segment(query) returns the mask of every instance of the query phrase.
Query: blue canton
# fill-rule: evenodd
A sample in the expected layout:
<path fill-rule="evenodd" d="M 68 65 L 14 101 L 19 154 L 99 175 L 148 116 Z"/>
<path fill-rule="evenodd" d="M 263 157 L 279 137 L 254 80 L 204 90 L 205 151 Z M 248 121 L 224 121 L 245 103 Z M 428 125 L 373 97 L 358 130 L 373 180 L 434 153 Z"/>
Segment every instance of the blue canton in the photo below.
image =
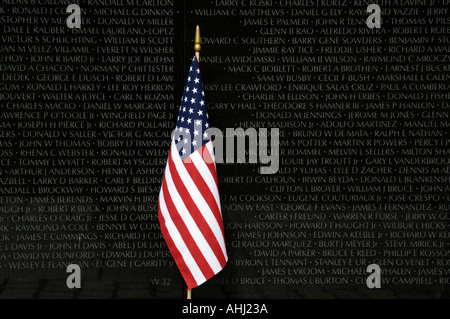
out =
<path fill-rule="evenodd" d="M 209 127 L 208 113 L 206 108 L 205 97 L 199 65 L 197 58 L 194 55 L 189 71 L 188 77 L 186 82 L 177 120 L 174 137 L 176 146 L 182 160 L 210 141 L 210 137 L 208 131 L 206 131 Z"/>

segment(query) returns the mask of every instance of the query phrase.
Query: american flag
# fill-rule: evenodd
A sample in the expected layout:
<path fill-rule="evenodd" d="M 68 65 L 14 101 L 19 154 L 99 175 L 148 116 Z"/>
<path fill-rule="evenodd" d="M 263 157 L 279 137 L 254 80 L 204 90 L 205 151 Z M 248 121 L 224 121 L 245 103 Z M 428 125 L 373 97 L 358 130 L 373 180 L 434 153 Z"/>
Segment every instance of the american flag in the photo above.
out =
<path fill-rule="evenodd" d="M 169 249 L 189 289 L 193 288 L 203 283 L 224 268 L 228 258 L 225 245 L 223 225 L 212 141 L 209 135 L 209 121 L 204 96 L 203 85 L 197 58 L 194 56 L 189 72 L 179 110 L 179 114 L 173 136 L 159 197 L 158 214 L 162 232 Z"/>

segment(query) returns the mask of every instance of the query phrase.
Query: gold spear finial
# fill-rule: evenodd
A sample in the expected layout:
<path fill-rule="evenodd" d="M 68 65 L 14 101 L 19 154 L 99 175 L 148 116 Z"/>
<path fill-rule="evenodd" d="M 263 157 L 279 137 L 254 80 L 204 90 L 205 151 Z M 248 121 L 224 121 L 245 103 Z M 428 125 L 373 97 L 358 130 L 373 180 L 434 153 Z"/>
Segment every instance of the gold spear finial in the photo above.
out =
<path fill-rule="evenodd" d="M 195 54 L 197 58 L 197 60 L 199 60 L 199 56 L 201 49 L 201 43 L 200 32 L 200 28 L 197 24 L 196 30 L 194 44 L 194 48 Z"/>

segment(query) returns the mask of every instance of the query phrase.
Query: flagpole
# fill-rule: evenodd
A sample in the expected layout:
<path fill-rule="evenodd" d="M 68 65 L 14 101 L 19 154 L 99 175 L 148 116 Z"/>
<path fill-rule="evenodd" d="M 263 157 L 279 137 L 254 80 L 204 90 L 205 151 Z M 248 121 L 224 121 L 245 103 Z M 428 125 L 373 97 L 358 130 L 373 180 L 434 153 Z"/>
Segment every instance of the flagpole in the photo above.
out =
<path fill-rule="evenodd" d="M 200 57 L 201 46 L 200 29 L 198 25 L 197 24 L 196 30 L 194 44 L 194 48 L 195 54 L 197 58 L 198 62 Z"/>
<path fill-rule="evenodd" d="M 196 29 L 194 43 L 194 49 L 196 57 L 199 62 L 200 59 L 201 43 L 200 32 L 200 28 L 197 24 Z M 187 298 L 188 300 L 192 299 L 192 289 L 188 289 L 190 290 L 187 290 Z"/>
<path fill-rule="evenodd" d="M 187 290 L 187 298 L 188 300 L 192 299 L 192 289 L 188 289 L 190 290 Z"/>

